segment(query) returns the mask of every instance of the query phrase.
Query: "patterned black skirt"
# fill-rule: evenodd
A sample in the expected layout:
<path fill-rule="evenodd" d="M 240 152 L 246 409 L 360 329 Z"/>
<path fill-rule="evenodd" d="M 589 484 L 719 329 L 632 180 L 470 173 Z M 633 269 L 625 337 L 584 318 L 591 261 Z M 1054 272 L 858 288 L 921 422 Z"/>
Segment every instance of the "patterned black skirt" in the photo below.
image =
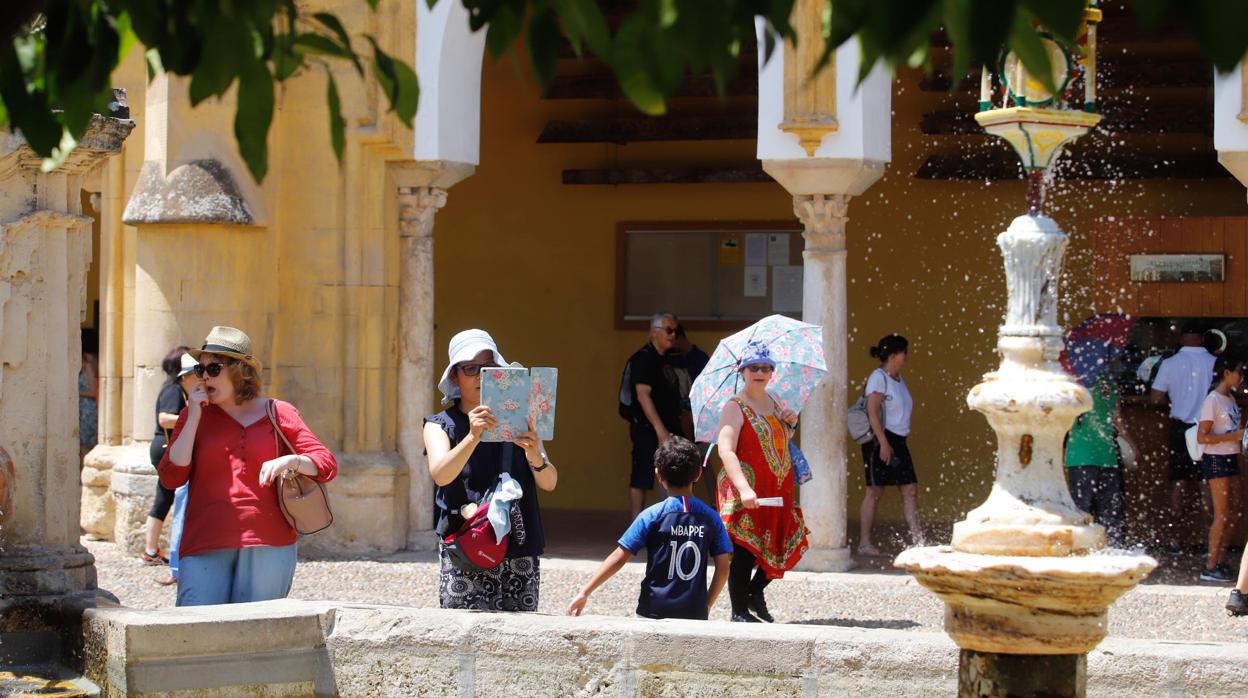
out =
<path fill-rule="evenodd" d="M 494 611 L 536 611 L 538 606 L 540 581 L 540 559 L 535 556 L 507 558 L 495 569 L 482 572 L 466 570 L 456 567 L 446 551 L 445 546 L 439 545 L 440 559 L 440 581 L 439 588 L 440 604 L 441 608 Z"/>

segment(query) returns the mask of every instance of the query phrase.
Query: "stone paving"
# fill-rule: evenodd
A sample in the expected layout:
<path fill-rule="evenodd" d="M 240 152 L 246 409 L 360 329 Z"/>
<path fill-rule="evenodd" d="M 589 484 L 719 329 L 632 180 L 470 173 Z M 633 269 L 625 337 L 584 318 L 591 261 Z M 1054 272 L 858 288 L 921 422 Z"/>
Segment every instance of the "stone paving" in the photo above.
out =
<path fill-rule="evenodd" d="M 942 631 L 943 607 L 936 596 L 918 586 L 909 576 L 886 569 L 887 560 L 866 561 L 869 568 L 846 573 L 791 573 L 768 588 L 768 603 L 778 622 L 938 632 Z M 1110 636 L 1155 640 L 1248 643 L 1248 618 L 1229 618 L 1222 607 L 1230 587 L 1150 582 L 1128 593 L 1110 611 Z M 377 558 L 344 560 L 302 559 L 298 565 L 291 597 L 310 600 L 437 607 L 437 561 L 431 553 L 402 553 Z M 158 586 L 153 580 L 165 570 L 124 554 L 113 543 L 82 541 L 96 557 L 100 588 L 115 594 L 123 605 L 135 608 L 166 608 L 174 605 L 175 588 Z M 540 612 L 559 614 L 598 564 L 597 560 L 553 557 L 543 559 Z M 631 615 L 636 603 L 637 586 L 644 572 L 644 564 L 634 561 L 591 597 L 587 613 L 622 616 Z M 728 620 L 728 601 L 725 592 L 711 618 Z M 1186 577 L 1165 564 L 1159 574 L 1163 581 Z"/>

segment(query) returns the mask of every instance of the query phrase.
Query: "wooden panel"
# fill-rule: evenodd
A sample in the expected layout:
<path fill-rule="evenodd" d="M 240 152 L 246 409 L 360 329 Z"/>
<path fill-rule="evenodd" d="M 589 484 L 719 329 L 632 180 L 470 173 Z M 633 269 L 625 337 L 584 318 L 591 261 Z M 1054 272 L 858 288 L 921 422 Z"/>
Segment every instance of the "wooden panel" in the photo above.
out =
<path fill-rule="evenodd" d="M 1237 218 L 1222 219 L 1224 245 L 1227 258 L 1227 278 L 1239 282 L 1226 289 L 1224 311 L 1228 316 L 1248 316 L 1248 220 Z"/>
<path fill-rule="evenodd" d="M 1248 315 L 1248 218 L 1191 217 L 1185 218 L 1125 219 L 1099 221 L 1094 229 L 1093 297 L 1099 311 L 1112 312 L 1121 308 L 1121 312 L 1147 317 L 1231 317 Z M 1135 254 L 1200 254 L 1222 254 L 1226 256 L 1225 281 L 1221 283 L 1134 283 L 1129 280 L 1129 256 Z"/>

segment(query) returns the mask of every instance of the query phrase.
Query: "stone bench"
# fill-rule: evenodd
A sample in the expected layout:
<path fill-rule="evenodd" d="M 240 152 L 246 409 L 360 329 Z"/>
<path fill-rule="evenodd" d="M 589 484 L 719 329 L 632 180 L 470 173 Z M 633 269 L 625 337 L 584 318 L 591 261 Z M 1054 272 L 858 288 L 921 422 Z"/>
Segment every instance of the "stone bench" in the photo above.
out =
<path fill-rule="evenodd" d="M 195 691 L 197 695 L 486 696 L 850 696 L 952 695 L 956 692 L 957 649 L 942 633 L 805 625 L 764 625 L 586 616 L 579 618 L 533 614 L 493 614 L 391 606 L 341 604 L 285 600 L 253 604 L 144 611 L 121 608 L 88 610 L 86 620 L 88 676 L 113 696 Z M 1108 639 L 1087 659 L 1089 696 L 1238 695 L 1248 683 L 1248 644 L 1190 643 Z"/>

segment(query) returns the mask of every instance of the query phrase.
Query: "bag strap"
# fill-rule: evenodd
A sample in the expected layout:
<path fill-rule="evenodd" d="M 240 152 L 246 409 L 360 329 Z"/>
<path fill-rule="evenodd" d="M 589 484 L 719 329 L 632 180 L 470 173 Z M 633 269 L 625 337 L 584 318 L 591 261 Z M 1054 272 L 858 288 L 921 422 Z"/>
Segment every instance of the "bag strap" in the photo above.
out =
<path fill-rule="evenodd" d="M 284 444 L 287 450 L 291 454 L 298 454 L 280 427 L 277 417 L 276 401 L 272 399 L 268 399 L 265 406 L 267 416 L 273 428 L 275 435 L 275 444 L 279 456 L 282 455 L 281 445 Z M 280 444 L 277 440 L 280 439 Z"/>

